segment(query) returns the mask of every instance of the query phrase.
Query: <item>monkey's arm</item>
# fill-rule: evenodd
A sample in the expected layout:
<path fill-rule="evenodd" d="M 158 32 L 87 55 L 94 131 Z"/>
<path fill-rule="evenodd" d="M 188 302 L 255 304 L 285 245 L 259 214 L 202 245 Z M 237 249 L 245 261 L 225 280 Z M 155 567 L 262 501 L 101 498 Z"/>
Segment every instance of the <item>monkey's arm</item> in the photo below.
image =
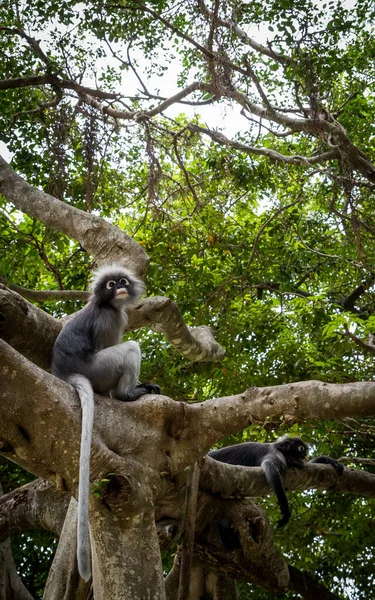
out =
<path fill-rule="evenodd" d="M 307 462 L 311 463 L 330 464 L 336 471 L 338 475 L 342 475 L 344 470 L 344 466 L 336 460 L 330 457 L 322 455 L 314 458 Z"/>
<path fill-rule="evenodd" d="M 282 515 L 282 518 L 278 522 L 278 527 L 281 527 L 287 524 L 290 518 L 291 514 L 280 471 L 280 466 L 272 458 L 262 461 L 261 467 L 270 486 L 274 491 L 278 501 Z"/>
<path fill-rule="evenodd" d="M 287 462 L 288 469 L 289 468 L 294 468 L 301 469 L 304 467 L 304 463 L 299 459 L 289 459 L 288 457 Z"/>

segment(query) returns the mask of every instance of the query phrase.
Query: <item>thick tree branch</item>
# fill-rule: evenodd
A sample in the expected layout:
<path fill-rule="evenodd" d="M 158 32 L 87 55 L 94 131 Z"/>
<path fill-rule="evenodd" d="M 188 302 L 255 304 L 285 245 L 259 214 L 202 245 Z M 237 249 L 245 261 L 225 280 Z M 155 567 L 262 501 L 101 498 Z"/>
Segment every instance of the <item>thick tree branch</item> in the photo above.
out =
<path fill-rule="evenodd" d="M 280 422 L 279 417 L 283 415 L 288 423 L 299 422 L 312 419 L 336 419 L 348 416 L 373 416 L 375 412 L 375 382 L 360 382 L 344 384 L 331 384 L 313 380 L 264 388 L 250 388 L 241 394 L 211 400 L 187 406 L 185 410 L 185 427 L 180 433 L 181 442 L 185 441 L 190 449 L 191 435 L 194 439 L 194 446 L 190 450 L 190 462 L 206 454 L 217 440 L 242 430 L 251 424 L 257 422 L 262 423 L 274 419 Z M 173 471 L 178 472 L 185 463 L 187 453 L 182 442 L 173 458 Z"/>
<path fill-rule="evenodd" d="M 55 231 L 63 233 L 79 241 L 88 253 L 92 255 L 97 263 L 116 262 L 122 263 L 141 276 L 146 272 L 149 259 L 142 247 L 118 228 L 108 223 L 103 219 L 75 208 L 33 187 L 17 174 L 4 159 L 0 157 L 0 193 L 20 210 L 44 223 Z"/>
<path fill-rule="evenodd" d="M 288 469 L 285 479 L 285 485 L 288 490 L 324 489 L 336 492 L 349 493 L 369 498 L 375 498 L 375 475 L 366 471 L 345 468 L 343 473 L 340 477 L 331 466 L 317 463 L 306 463 L 303 469 Z M 232 496 L 246 496 L 253 497 L 262 496 L 270 493 L 270 489 L 261 467 L 247 467 L 230 465 L 216 461 L 207 455 L 202 462 L 200 482 L 200 488 L 225 498 Z"/>
<path fill-rule="evenodd" d="M 53 532 L 56 536 L 60 535 L 70 500 L 70 495 L 63 491 L 58 490 L 55 483 L 51 483 L 41 479 L 38 479 L 34 481 L 16 489 L 0 498 L 0 542 L 11 536 L 33 529 L 44 529 Z"/>
<path fill-rule="evenodd" d="M 173 452 L 169 449 L 170 456 L 169 467 L 171 473 L 178 473 L 182 467 L 192 464 L 222 438 L 242 430 L 251 423 L 285 415 L 290 422 L 318 418 L 323 419 L 342 418 L 346 416 L 373 416 L 375 412 L 375 382 L 360 382 L 344 384 L 329 384 L 316 381 L 308 381 L 265 388 L 252 388 L 239 395 L 210 400 L 192 405 L 175 402 L 164 397 L 150 396 L 136 403 L 122 403 L 117 407 L 123 416 L 110 432 L 100 428 L 100 432 L 110 447 L 117 447 L 116 441 L 124 438 L 124 423 L 135 419 L 145 427 L 157 428 L 148 434 L 161 436 L 160 427 L 167 427 L 166 442 L 173 445 Z M 51 419 L 50 427 L 53 432 L 58 422 L 53 419 L 51 411 L 56 395 L 63 398 L 61 420 L 67 428 L 66 438 L 71 436 L 74 430 L 79 438 L 79 419 L 77 413 L 77 399 L 73 389 L 63 382 L 47 374 L 30 363 L 5 343 L 0 341 L 3 362 L 2 377 L 7 394 L 17 399 L 17 405 L 23 402 L 27 405 L 36 402 L 45 419 Z M 12 446 L 29 447 L 24 434 L 15 427 L 13 411 L 6 402 L 1 408 L 3 419 L 2 439 Z M 63 466 L 61 454 L 53 452 L 48 456 L 53 471 L 58 472 Z M 31 419 L 30 426 L 36 428 L 35 433 L 39 440 L 40 434 L 33 420 L 33 410 L 31 405 L 21 413 L 25 419 Z M 105 416 L 104 408 L 108 402 L 111 406 L 112 399 L 102 398 L 97 408 L 97 414 Z M 29 397 L 29 389 L 35 390 L 38 400 Z M 52 464 L 55 459 L 58 469 L 54 469 Z M 46 457 L 42 449 L 43 463 Z M 7 429 L 6 419 L 10 419 Z M 154 457 L 157 466 L 159 459 Z M 40 476 L 47 477 L 44 471 Z M 102 424 L 98 418 L 98 427 Z"/>
<path fill-rule="evenodd" d="M 174 347 L 188 359 L 192 361 L 206 361 L 221 360 L 225 353 L 224 349 L 217 343 L 210 328 L 206 326 L 192 327 L 187 327 L 176 304 L 167 298 L 161 297 L 145 298 L 128 310 L 128 326 L 126 331 L 133 331 L 143 327 L 152 327 L 155 331 L 163 333 Z M 52 348 L 57 335 L 62 327 L 62 323 L 54 319 L 44 312 L 25 300 L 21 296 L 0 284 L 0 336 L 30 360 L 45 369 L 49 370 Z M 14 286 L 21 291 L 23 296 L 29 296 L 28 290 Z M 90 297 L 88 292 L 81 292 L 82 296 Z M 34 297 L 34 290 L 30 293 Z M 39 299 L 38 292 L 35 292 Z"/>
<path fill-rule="evenodd" d="M 60 78 L 50 73 L 43 75 L 33 75 L 11 79 L 0 80 L 0 90 L 15 89 L 27 87 L 43 86 L 47 84 L 51 85 L 56 88 L 63 89 L 69 89 L 74 91 L 79 95 L 85 94 L 105 100 L 111 100 L 119 98 L 119 94 L 95 89 L 83 86 L 73 81 Z"/>
<path fill-rule="evenodd" d="M 141 467 L 129 459 L 129 451 L 144 461 L 156 472 L 166 472 L 172 477 L 204 455 L 214 444 L 227 435 L 241 431 L 255 418 L 264 422 L 266 418 L 286 414 L 299 420 L 315 418 L 332 418 L 353 415 L 373 415 L 375 410 L 375 383 L 328 384 L 313 381 L 268 388 L 254 388 L 241 395 L 207 401 L 199 404 L 189 405 L 160 396 L 147 396 L 135 403 L 121 403 L 110 398 L 98 397 L 95 409 L 96 416 L 91 465 L 93 479 L 101 477 L 104 463 L 111 472 L 122 472 L 124 467 L 119 456 L 126 457 L 126 473 L 133 470 L 140 475 Z M 12 402 L 4 402 L 0 407 L 0 440 L 2 453 L 40 476 L 56 481 L 56 472 L 71 487 L 77 473 L 78 442 L 80 435 L 79 403 L 73 388 L 40 370 L 4 343 L 0 341 L 0 349 L 2 357 L 1 386 Z M 332 467 L 321 465 L 307 465 L 304 469 L 296 473 L 289 471 L 285 482 L 289 489 L 306 489 L 322 485 L 340 491 L 373 496 L 375 477 L 368 473 L 345 469 L 343 477 L 338 477 Z M 221 473 L 228 469 L 228 481 L 233 482 L 232 475 L 239 476 L 234 485 L 248 495 L 255 489 L 252 477 L 258 476 L 256 496 L 265 481 L 262 474 L 257 475 L 257 470 L 228 466 L 207 458 L 203 461 L 212 463 L 203 481 L 212 481 L 209 488 L 215 492 L 215 485 L 223 487 Z M 70 439 L 70 461 L 64 453 L 64 443 Z M 150 478 L 151 473 L 147 468 L 142 477 Z M 111 416 L 116 409 L 116 420 Z M 232 494 L 230 486 L 225 493 Z M 315 476 L 318 472 L 321 483 Z M 48 438 L 43 434 L 48 430 Z"/>
<path fill-rule="evenodd" d="M 211 328 L 207 326 L 187 327 L 177 306 L 172 300 L 163 297 L 155 296 L 143 300 L 133 309 L 129 313 L 129 321 L 128 326 L 129 330 L 137 329 L 146 325 L 150 325 L 155 331 L 163 333 L 174 347 L 189 360 L 194 361 L 203 361 L 220 360 L 225 356 L 225 351 L 215 340 Z"/>
<path fill-rule="evenodd" d="M 17 293 L 11 291 L 0 283 L 0 337 L 31 361 L 45 370 L 50 370 L 51 354 L 54 342 L 61 328 L 61 324 L 55 319 L 42 310 L 25 300 Z"/>
<path fill-rule="evenodd" d="M 0 453 L 35 474 L 54 483 L 59 482 L 71 495 L 77 492 L 79 452 L 81 429 L 80 403 L 75 390 L 66 383 L 38 368 L 0 339 L 1 368 L 0 373 L 0 389 L 5 390 L 2 397 L 8 399 L 0 405 Z M 130 415 L 120 414 L 124 403 L 101 397 L 101 405 L 97 405 L 95 411 L 94 433 L 92 442 L 90 472 L 92 480 L 101 479 L 109 472 L 118 474 L 124 485 L 128 487 L 126 509 L 130 514 L 141 500 L 142 492 L 133 482 L 141 477 L 145 483 L 155 475 L 149 467 L 128 457 L 129 447 L 134 443 Z M 116 420 L 111 418 L 114 401 L 119 411 Z M 110 495 L 106 500 L 108 506 L 113 500 Z M 160 456 L 154 452 L 154 460 L 160 460 Z M 107 419 L 111 420 L 111 426 L 107 426 Z M 125 453 L 126 461 L 120 456 Z"/>

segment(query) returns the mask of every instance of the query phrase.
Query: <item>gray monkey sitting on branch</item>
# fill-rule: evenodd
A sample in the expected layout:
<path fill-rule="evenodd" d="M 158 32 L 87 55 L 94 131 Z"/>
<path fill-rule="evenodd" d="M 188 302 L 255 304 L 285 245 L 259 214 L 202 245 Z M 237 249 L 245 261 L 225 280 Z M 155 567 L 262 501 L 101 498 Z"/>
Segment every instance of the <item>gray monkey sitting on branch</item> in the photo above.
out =
<path fill-rule="evenodd" d="M 138 299 L 146 289 L 143 282 L 136 278 L 131 272 L 119 265 L 109 265 L 97 270 L 92 283 L 93 295 L 88 304 L 65 325 L 58 336 L 53 349 L 51 370 L 52 374 L 69 383 L 75 388 L 80 398 L 82 410 L 82 430 L 80 454 L 78 501 L 77 557 L 79 574 L 87 582 L 91 575 L 88 513 L 89 497 L 90 457 L 94 410 L 94 392 L 104 395 L 109 395 L 123 401 L 133 401 L 145 394 L 162 392 L 158 385 L 148 383 L 138 384 L 141 361 L 140 345 L 134 341 L 121 342 L 124 329 L 127 323 L 126 307 Z"/>

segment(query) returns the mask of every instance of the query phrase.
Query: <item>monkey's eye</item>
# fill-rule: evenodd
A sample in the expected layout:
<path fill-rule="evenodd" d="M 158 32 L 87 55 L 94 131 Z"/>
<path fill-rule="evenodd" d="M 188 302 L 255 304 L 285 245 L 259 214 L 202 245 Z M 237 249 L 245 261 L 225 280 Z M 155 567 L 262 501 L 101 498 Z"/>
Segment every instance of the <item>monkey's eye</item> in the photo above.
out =
<path fill-rule="evenodd" d="M 303 445 L 299 445 L 301 446 L 298 446 L 298 451 L 301 452 L 305 452 L 306 449 L 305 448 Z"/>
<path fill-rule="evenodd" d="M 106 283 L 106 288 L 109 289 L 113 288 L 116 284 L 117 283 L 113 280 L 111 280 Z"/>
<path fill-rule="evenodd" d="M 119 280 L 120 284 L 127 286 L 128 284 L 129 286 L 129 282 L 126 278 L 122 278 Z"/>

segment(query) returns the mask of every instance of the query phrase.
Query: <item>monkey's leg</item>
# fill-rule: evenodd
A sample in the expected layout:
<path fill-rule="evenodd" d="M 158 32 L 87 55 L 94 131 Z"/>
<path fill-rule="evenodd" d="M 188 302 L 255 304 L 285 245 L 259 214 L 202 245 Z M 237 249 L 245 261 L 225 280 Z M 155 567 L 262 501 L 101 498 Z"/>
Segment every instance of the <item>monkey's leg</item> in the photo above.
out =
<path fill-rule="evenodd" d="M 118 381 L 116 388 L 115 395 L 119 400 L 128 401 L 135 400 L 146 392 L 136 393 L 136 389 L 140 374 L 141 356 L 140 346 L 137 342 L 133 341 L 122 343 L 123 351 L 123 364 L 122 373 Z"/>
<path fill-rule="evenodd" d="M 136 399 L 147 392 L 139 390 L 135 392 L 137 385 L 140 371 L 141 355 L 139 344 L 134 341 L 129 341 L 102 350 L 98 352 L 93 356 L 93 360 L 88 367 L 86 375 L 92 383 L 94 391 L 107 396 L 111 390 L 115 397 L 121 400 L 127 401 Z"/>
<path fill-rule="evenodd" d="M 124 401 L 133 401 L 146 394 L 152 393 L 154 392 L 159 394 L 161 391 L 158 385 L 147 383 L 137 384 L 139 378 L 141 362 L 141 352 L 138 342 L 130 341 L 125 343 L 121 344 L 124 349 L 124 355 L 123 372 L 116 386 L 115 397 Z"/>
<path fill-rule="evenodd" d="M 91 381 L 95 392 L 108 395 L 111 390 L 117 399 L 124 401 L 133 401 L 145 394 L 154 392 L 160 393 L 159 386 L 152 384 L 143 384 L 137 385 L 140 373 L 141 355 L 139 344 L 134 341 L 129 341 L 102 350 L 96 353 L 85 374 Z"/>

